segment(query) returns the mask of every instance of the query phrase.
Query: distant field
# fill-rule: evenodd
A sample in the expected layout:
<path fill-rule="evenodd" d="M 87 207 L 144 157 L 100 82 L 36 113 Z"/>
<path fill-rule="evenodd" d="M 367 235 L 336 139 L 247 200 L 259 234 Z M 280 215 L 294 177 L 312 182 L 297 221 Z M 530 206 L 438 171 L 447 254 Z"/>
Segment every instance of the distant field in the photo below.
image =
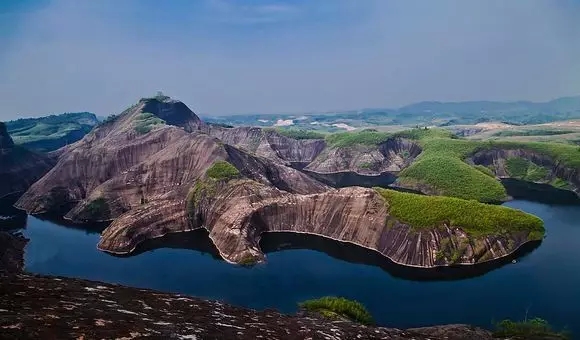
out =
<path fill-rule="evenodd" d="M 580 119 L 580 96 L 559 98 L 548 102 L 539 103 L 523 101 L 509 102 L 476 101 L 466 102 L 422 102 L 409 105 L 396 109 L 380 108 L 314 113 L 310 112 L 289 114 L 282 113 L 276 114 L 250 114 L 209 117 L 202 117 L 207 122 L 226 124 L 236 126 L 248 126 L 277 127 L 282 125 L 300 129 L 328 132 L 336 132 L 354 128 L 362 129 L 367 128 L 375 128 L 383 126 L 397 126 L 410 127 L 421 126 L 446 127 L 484 123 L 500 122 L 516 126 L 548 123 L 565 120 Z"/>

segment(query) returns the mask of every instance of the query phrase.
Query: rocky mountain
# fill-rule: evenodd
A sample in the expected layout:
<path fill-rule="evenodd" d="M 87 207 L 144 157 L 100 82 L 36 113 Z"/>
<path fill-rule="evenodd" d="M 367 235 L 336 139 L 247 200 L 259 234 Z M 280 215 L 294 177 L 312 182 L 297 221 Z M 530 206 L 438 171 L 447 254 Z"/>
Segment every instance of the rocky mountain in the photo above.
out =
<path fill-rule="evenodd" d="M 52 151 L 69 144 L 76 142 L 82 138 L 97 125 L 99 121 L 94 114 L 87 112 L 80 112 L 76 113 L 66 113 L 58 115 L 53 115 L 37 118 L 25 118 L 6 122 L 8 131 L 14 140 L 16 144 L 32 150 L 46 152 Z"/>
<path fill-rule="evenodd" d="M 0 121 L 0 198 L 17 195 L 27 190 L 29 186 L 49 171 L 56 161 L 51 157 L 27 150 L 20 146 L 15 145 L 13 141 L 9 135 L 5 124 Z"/>
<path fill-rule="evenodd" d="M 333 189 L 342 186 L 336 179 L 321 176 L 351 171 L 363 159 L 372 159 L 373 172 L 395 174 L 408 165 L 422 150 L 416 143 L 402 138 L 389 139 L 379 145 L 366 156 L 363 152 L 352 157 L 330 146 L 323 140 L 299 140 L 286 137 L 274 131 L 251 128 L 228 128 L 204 124 L 184 103 L 164 97 L 143 99 L 114 118 L 99 126 L 78 142 L 59 150 L 57 163 L 51 171 L 39 180 L 19 199 L 16 206 L 30 213 L 58 213 L 73 221 L 112 221 L 103 234 L 98 246 L 101 250 L 121 254 L 132 252 L 141 241 L 171 233 L 206 228 L 222 257 L 229 262 L 246 264 L 264 261 L 264 256 L 259 247 L 261 233 L 281 231 L 316 234 L 340 241 L 353 243 L 378 252 L 395 262 L 409 266 L 430 267 L 453 264 L 474 264 L 507 256 L 529 241 L 538 240 L 542 233 L 537 221 L 528 218 L 536 228 L 534 232 L 525 226 L 513 231 L 471 237 L 466 231 L 470 225 L 453 225 L 444 221 L 427 229 L 421 230 L 393 215 L 391 202 L 374 190 L 357 187 Z M 507 211 L 515 218 L 521 218 L 515 211 Z"/>

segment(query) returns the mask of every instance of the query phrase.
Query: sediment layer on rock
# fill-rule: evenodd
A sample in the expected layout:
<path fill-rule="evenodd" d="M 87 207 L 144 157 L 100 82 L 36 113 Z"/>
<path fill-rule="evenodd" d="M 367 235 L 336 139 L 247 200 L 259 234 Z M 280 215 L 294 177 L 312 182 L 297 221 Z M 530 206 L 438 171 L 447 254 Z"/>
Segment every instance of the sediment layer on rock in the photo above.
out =
<path fill-rule="evenodd" d="M 390 216 L 384 200 L 374 189 L 352 187 L 312 194 L 292 194 L 248 179 L 225 182 L 207 180 L 191 198 L 189 213 L 179 215 L 179 223 L 165 226 L 162 230 L 155 228 L 156 222 L 132 222 L 131 218 L 118 220 L 103 232 L 99 245 L 99 249 L 117 253 L 130 252 L 144 239 L 158 237 L 170 232 L 179 232 L 203 227 L 209 231 L 209 236 L 224 259 L 234 263 L 258 262 L 265 259 L 259 247 L 260 235 L 265 232 L 291 232 L 315 234 L 339 241 L 352 243 L 372 250 L 399 264 L 427 268 L 457 264 L 477 264 L 509 255 L 529 240 L 529 233 L 524 231 L 505 234 L 474 237 L 462 231 L 461 227 L 444 225 L 426 229 L 415 229 Z"/>

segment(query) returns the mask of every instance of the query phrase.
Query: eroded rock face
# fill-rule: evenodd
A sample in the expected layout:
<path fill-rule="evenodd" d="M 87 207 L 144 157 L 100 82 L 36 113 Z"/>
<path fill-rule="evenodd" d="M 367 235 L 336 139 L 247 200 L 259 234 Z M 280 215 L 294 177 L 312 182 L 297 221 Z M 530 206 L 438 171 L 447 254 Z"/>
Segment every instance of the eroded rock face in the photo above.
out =
<path fill-rule="evenodd" d="M 131 251 L 144 239 L 161 236 L 169 232 L 177 232 L 205 227 L 219 252 L 226 261 L 243 264 L 264 261 L 264 255 L 258 246 L 263 232 L 291 232 L 315 234 L 343 242 L 349 242 L 374 251 L 399 264 L 427 268 L 457 264 L 475 264 L 490 261 L 511 254 L 528 241 L 528 232 L 507 233 L 501 236 L 473 237 L 462 231 L 460 227 L 443 225 L 433 228 L 416 230 L 389 215 L 384 199 L 373 189 L 353 187 L 310 194 L 293 194 L 250 180 L 245 179 L 226 182 L 207 181 L 193 197 L 189 214 L 179 214 L 180 226 L 166 224 L 163 229 L 147 227 L 147 224 L 132 225 L 129 220 L 120 219 L 103 232 L 98 248 L 115 253 L 126 253 Z M 188 225 L 183 220 L 190 220 Z M 148 225 L 155 225 L 150 220 Z"/>
<path fill-rule="evenodd" d="M 519 148 L 509 149 L 502 149 L 497 148 L 493 149 L 479 151 L 470 157 L 467 161 L 476 164 L 490 167 L 498 177 L 503 178 L 511 177 L 506 168 L 506 161 L 510 158 L 522 158 L 531 161 L 537 165 L 542 166 L 550 170 L 546 178 L 539 182 L 549 182 L 556 178 L 560 178 L 566 181 L 571 185 L 571 190 L 580 195 L 580 169 L 573 168 L 554 160 L 549 156 L 534 151 Z"/>
<path fill-rule="evenodd" d="M 0 198 L 8 196 L 20 195 L 28 189 L 30 185 L 40 178 L 49 171 L 56 162 L 52 157 L 27 150 L 19 146 L 14 145 L 13 141 L 8 134 L 5 124 L 0 121 Z"/>
<path fill-rule="evenodd" d="M 325 148 L 326 144 L 324 140 L 298 140 L 286 137 L 278 133 L 274 130 L 263 129 L 258 127 L 247 127 L 225 128 L 218 126 L 210 126 L 209 134 L 218 138 L 225 143 L 257 155 L 261 157 L 287 165 L 293 163 L 302 163 L 307 164 L 313 161 L 321 151 Z"/>
<path fill-rule="evenodd" d="M 349 147 L 328 147 L 321 152 L 314 161 L 306 166 L 305 170 L 323 174 L 342 172 L 353 172 L 365 175 L 377 175 L 383 173 L 397 174 L 403 169 L 407 167 L 421 152 L 421 148 L 415 143 L 409 140 L 397 138 L 392 138 L 377 146 L 356 145 Z"/>

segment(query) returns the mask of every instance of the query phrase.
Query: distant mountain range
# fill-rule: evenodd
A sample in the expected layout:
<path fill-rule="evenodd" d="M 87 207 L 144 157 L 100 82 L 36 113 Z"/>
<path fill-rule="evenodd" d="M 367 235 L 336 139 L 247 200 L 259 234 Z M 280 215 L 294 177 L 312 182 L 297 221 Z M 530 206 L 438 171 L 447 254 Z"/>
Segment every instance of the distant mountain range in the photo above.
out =
<path fill-rule="evenodd" d="M 324 113 L 280 114 L 230 115 L 226 116 L 204 117 L 204 121 L 235 126 L 245 125 L 264 126 L 281 126 L 314 129 L 329 131 L 336 131 L 345 129 L 345 125 L 352 127 L 364 127 L 388 125 L 404 125 L 409 126 L 420 125 L 439 126 L 464 125 L 495 121 L 517 125 L 546 123 L 555 121 L 580 118 L 580 96 L 558 98 L 547 102 L 516 101 L 512 102 L 481 101 L 449 102 L 428 101 L 411 104 L 397 109 L 379 108 Z"/>
<path fill-rule="evenodd" d="M 37 118 L 26 118 L 6 122 L 7 129 L 15 144 L 37 151 L 52 151 L 68 144 L 76 142 L 86 135 L 99 121 L 93 113 L 85 112 L 79 112 L 77 113 L 67 113 Z"/>

